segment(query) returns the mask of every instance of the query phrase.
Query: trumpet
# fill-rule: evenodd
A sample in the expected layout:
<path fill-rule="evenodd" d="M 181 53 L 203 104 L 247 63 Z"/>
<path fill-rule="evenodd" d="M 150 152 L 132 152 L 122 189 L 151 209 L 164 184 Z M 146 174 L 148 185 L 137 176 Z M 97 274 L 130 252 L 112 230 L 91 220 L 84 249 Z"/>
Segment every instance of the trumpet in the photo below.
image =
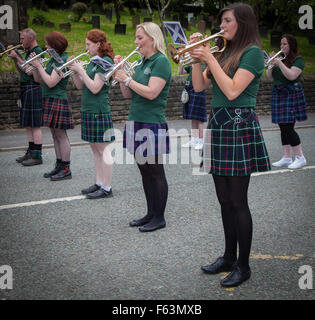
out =
<path fill-rule="evenodd" d="M 280 58 L 278 59 L 283 60 L 287 57 L 286 56 L 282 49 L 273 56 L 266 61 L 265 62 L 265 68 L 270 69 L 271 69 L 275 66 L 271 63 L 275 58 Z"/>
<path fill-rule="evenodd" d="M 79 60 L 81 57 L 86 56 L 90 57 L 90 55 L 88 51 L 77 56 L 63 64 L 61 66 L 57 67 L 54 65 L 53 67 L 56 72 L 60 77 L 62 71 L 63 73 L 62 78 L 65 78 L 74 73 L 75 72 L 71 70 L 67 70 L 67 66 L 68 66 L 74 62 Z M 85 67 L 89 64 L 89 61 L 83 61 L 82 66 Z"/>
<path fill-rule="evenodd" d="M 215 45 L 210 47 L 210 52 L 213 53 L 222 52 L 226 49 L 227 41 L 223 36 L 224 30 L 221 30 L 221 31 L 213 35 L 207 37 L 195 43 L 176 49 L 173 45 L 169 44 L 168 47 L 172 59 L 177 65 L 178 63 L 184 66 L 189 65 L 200 62 L 200 61 L 201 60 L 192 58 L 189 52 L 198 46 L 203 45 L 209 41 L 214 40 L 217 42 L 217 40 L 221 38 L 223 41 L 223 46 L 220 48 L 216 43 Z"/>
<path fill-rule="evenodd" d="M 42 52 L 27 60 L 21 64 L 19 64 L 19 67 L 22 69 L 28 64 L 33 61 L 39 58 L 43 55 L 47 53 L 50 54 L 50 50 L 52 49 L 48 49 L 44 51 L 42 51 Z M 26 72 L 28 72 L 35 69 L 33 66 L 26 69 Z M 42 57 L 41 62 L 43 66 L 43 63 L 49 60 L 48 58 L 44 59 Z"/>
<path fill-rule="evenodd" d="M 115 72 L 124 64 L 123 68 L 126 73 L 129 77 L 133 75 L 135 73 L 134 68 L 142 64 L 143 60 L 143 56 L 139 51 L 139 47 L 136 47 L 136 49 L 130 53 L 127 57 L 122 60 L 116 65 L 108 72 L 102 77 L 103 80 L 108 86 L 110 82 L 110 79 Z M 128 59 L 129 59 L 134 55 L 139 55 L 140 58 L 141 59 L 133 62 L 129 62 Z M 113 80 L 112 85 L 114 86 L 118 82 L 115 80 Z"/>
<path fill-rule="evenodd" d="M 18 45 L 12 47 L 2 52 L 0 52 L 0 58 L 4 57 L 2 56 L 9 53 L 13 50 L 22 49 L 24 50 L 24 48 L 22 44 L 18 44 Z"/>

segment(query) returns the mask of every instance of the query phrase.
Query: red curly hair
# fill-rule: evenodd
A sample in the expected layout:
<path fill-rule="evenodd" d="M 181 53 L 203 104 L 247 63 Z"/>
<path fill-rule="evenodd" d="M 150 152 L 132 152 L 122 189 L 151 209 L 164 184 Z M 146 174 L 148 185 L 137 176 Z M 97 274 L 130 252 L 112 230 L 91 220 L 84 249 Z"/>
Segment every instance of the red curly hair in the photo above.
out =
<path fill-rule="evenodd" d="M 105 32 L 102 31 L 97 29 L 92 29 L 87 33 L 86 38 L 94 43 L 100 42 L 100 48 L 99 46 L 98 54 L 102 57 L 105 55 L 109 56 L 113 61 L 114 59 L 114 52 L 111 43 L 107 42 L 107 37 L 105 33 Z"/>

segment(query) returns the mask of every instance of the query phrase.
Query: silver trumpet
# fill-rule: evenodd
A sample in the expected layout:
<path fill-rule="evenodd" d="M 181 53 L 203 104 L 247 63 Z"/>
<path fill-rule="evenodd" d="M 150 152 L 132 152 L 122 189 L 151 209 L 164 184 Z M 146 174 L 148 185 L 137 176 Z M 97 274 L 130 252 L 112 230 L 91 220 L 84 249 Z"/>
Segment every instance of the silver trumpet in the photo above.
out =
<path fill-rule="evenodd" d="M 122 60 L 103 76 L 103 80 L 108 86 L 110 82 L 110 79 L 115 72 L 123 65 L 123 68 L 126 73 L 129 77 L 133 75 L 135 73 L 134 68 L 142 64 L 143 60 L 143 55 L 139 52 L 139 48 L 138 46 L 135 50 L 130 53 L 127 57 Z M 128 59 L 129 59 L 134 55 L 138 55 L 141 59 L 133 62 L 129 62 Z M 112 81 L 112 86 L 113 86 L 119 82 L 115 80 Z"/>
<path fill-rule="evenodd" d="M 74 62 L 80 60 L 81 57 L 86 56 L 90 57 L 90 55 L 88 51 L 77 56 L 61 65 L 62 66 L 57 67 L 54 65 L 53 67 L 56 72 L 59 76 L 63 73 L 62 78 L 65 78 L 74 73 L 74 71 L 68 69 L 67 67 Z M 82 66 L 85 67 L 88 65 L 90 61 L 83 61 Z"/>
<path fill-rule="evenodd" d="M 266 61 L 265 62 L 265 68 L 270 69 L 271 69 L 275 66 L 272 63 L 272 61 L 276 58 L 280 58 L 278 59 L 283 60 L 287 57 L 286 56 L 282 49 L 273 56 Z"/>
<path fill-rule="evenodd" d="M 46 62 L 50 59 L 48 58 L 42 58 L 40 57 L 47 53 L 50 54 L 51 50 L 52 49 L 48 49 L 44 51 L 27 60 L 21 64 L 18 64 L 21 69 L 24 69 L 25 66 L 31 62 L 39 58 L 40 58 L 40 62 L 44 67 L 45 62 Z M 31 66 L 25 70 L 25 72 L 29 72 L 35 69 L 35 67 Z"/>

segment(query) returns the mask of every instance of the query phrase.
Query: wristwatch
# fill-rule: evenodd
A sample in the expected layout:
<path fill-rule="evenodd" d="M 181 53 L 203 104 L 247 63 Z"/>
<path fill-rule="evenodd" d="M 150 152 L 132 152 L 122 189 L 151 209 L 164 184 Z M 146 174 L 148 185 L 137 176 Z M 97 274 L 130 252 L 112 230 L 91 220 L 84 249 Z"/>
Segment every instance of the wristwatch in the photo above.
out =
<path fill-rule="evenodd" d="M 127 88 L 128 87 L 130 82 L 132 79 L 133 78 L 129 77 L 125 80 L 124 79 L 124 84 Z"/>

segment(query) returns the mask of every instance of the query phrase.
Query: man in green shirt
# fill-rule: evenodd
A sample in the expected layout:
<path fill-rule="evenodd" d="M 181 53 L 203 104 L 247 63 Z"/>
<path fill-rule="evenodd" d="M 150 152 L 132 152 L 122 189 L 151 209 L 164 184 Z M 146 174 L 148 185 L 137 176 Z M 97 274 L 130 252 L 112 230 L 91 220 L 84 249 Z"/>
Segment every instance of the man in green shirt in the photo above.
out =
<path fill-rule="evenodd" d="M 30 166 L 42 164 L 42 132 L 40 127 L 42 124 L 42 90 L 39 84 L 35 82 L 32 75 L 32 71 L 26 72 L 30 65 L 26 65 L 22 70 L 19 65 L 24 62 L 13 49 L 9 55 L 13 60 L 17 69 L 20 74 L 20 99 L 21 103 L 20 116 L 20 125 L 26 128 L 29 146 L 25 155 L 18 158 L 15 160 L 25 166 Z M 43 51 L 38 45 L 36 39 L 36 34 L 33 29 L 28 28 L 20 31 L 20 41 L 26 51 L 25 60 L 28 60 L 31 53 L 33 52 L 37 55 Z"/>

